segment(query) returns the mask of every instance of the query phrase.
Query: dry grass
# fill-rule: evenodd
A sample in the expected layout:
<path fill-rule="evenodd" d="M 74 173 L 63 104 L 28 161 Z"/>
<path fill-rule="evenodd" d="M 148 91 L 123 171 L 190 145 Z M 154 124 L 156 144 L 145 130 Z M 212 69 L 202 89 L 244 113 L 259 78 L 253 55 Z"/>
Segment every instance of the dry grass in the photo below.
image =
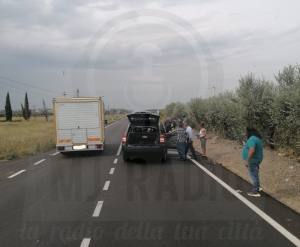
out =
<path fill-rule="evenodd" d="M 44 117 L 38 117 L 34 118 L 32 117 L 29 121 L 25 121 L 24 119 L 16 117 L 12 118 L 15 120 L 18 119 L 22 119 L 22 122 L 0 122 L 0 159 L 13 159 L 26 156 L 44 151 L 52 148 L 55 146 L 54 137 L 54 131 L 53 116 L 50 116 L 48 123 Z"/>
<path fill-rule="evenodd" d="M 110 124 L 119 120 L 127 116 L 125 115 L 127 114 L 117 114 L 113 115 L 109 114 L 111 115 L 106 115 L 105 118 L 107 120 L 108 124 Z"/>
<path fill-rule="evenodd" d="M 55 134 L 54 129 L 53 116 L 50 116 L 48 123 L 44 117 L 40 116 L 35 118 L 32 117 L 28 122 L 20 117 L 14 117 L 13 120 L 22 119 L 22 122 L 0 122 L 0 160 L 4 160 L 13 159 L 24 157 L 42 152 L 51 149 L 55 147 Z M 107 119 L 109 124 L 119 120 L 125 116 L 125 114 L 118 114 L 114 115 L 108 115 L 104 117 Z M 1 120 L 5 118 L 0 118 Z"/>

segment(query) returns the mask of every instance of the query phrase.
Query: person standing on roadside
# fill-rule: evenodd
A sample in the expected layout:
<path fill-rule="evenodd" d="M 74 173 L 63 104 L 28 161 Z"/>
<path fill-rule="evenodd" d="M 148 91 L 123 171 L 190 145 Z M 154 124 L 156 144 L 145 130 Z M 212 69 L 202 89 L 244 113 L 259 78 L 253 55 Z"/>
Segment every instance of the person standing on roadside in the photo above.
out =
<path fill-rule="evenodd" d="M 182 120 L 179 116 L 177 120 L 178 124 L 183 122 L 182 121 Z"/>
<path fill-rule="evenodd" d="M 177 142 L 177 150 L 179 154 L 180 158 L 179 159 L 184 161 L 188 159 L 186 159 L 185 151 L 186 143 L 186 139 L 187 135 L 185 129 L 183 127 L 183 123 L 181 122 L 179 123 L 178 124 L 178 128 L 173 131 L 171 131 L 167 134 L 172 134 L 177 136 L 176 140 Z"/>
<path fill-rule="evenodd" d="M 246 128 L 247 139 L 248 139 L 242 151 L 242 157 L 245 162 L 245 166 L 247 167 L 249 174 L 253 182 L 253 191 L 246 193 L 250 196 L 260 197 L 262 195 L 258 192 L 262 190 L 260 186 L 259 173 L 259 166 L 263 159 L 263 146 L 262 137 L 260 133 L 254 128 L 250 126 Z"/>
<path fill-rule="evenodd" d="M 190 149 L 192 153 L 193 156 L 192 159 L 197 159 L 197 156 L 195 150 L 193 146 L 194 137 L 193 135 L 193 131 L 191 127 L 189 126 L 187 121 L 185 122 L 184 123 L 184 128 L 186 132 L 188 135 L 185 151 L 185 155 L 186 157 L 189 149 Z"/>
<path fill-rule="evenodd" d="M 200 139 L 201 146 L 203 154 L 203 157 L 206 157 L 206 140 L 207 142 L 206 133 L 205 124 L 206 123 L 202 122 L 200 124 L 200 130 L 199 134 L 197 134 L 198 139 Z"/>
<path fill-rule="evenodd" d="M 188 120 L 186 116 L 184 114 L 183 116 L 183 122 L 187 122 Z"/>
<path fill-rule="evenodd" d="M 167 134 L 171 129 L 172 121 L 170 120 L 172 120 L 170 116 L 169 115 L 164 123 L 164 127 Z"/>

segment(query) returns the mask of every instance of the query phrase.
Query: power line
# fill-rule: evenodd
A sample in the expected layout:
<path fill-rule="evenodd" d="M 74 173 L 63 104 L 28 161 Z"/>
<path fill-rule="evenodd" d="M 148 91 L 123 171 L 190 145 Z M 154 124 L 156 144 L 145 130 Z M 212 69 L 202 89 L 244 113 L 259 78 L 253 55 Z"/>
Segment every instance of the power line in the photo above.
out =
<path fill-rule="evenodd" d="M 13 82 L 17 83 L 30 87 L 45 91 L 51 92 L 52 93 L 61 94 L 61 93 L 53 91 L 46 89 L 44 89 L 37 87 L 24 83 L 13 80 L 3 77 L 0 76 L 0 78 Z"/>
<path fill-rule="evenodd" d="M 25 95 L 23 94 L 25 93 L 16 91 L 9 89 L 5 88 L 0 86 L 0 88 L 1 88 L 9 92 L 11 96 L 13 92 L 14 93 Z M 38 97 L 40 96 L 35 96 L 35 95 L 33 96 Z"/>
<path fill-rule="evenodd" d="M 22 90 L 26 92 L 31 92 L 31 93 L 43 96 L 53 98 L 52 96 L 46 95 L 41 94 L 37 93 L 31 91 L 16 87 L 17 86 L 13 86 L 6 83 L 0 81 L 0 83 L 4 84 L 8 86 L 16 88 Z"/>

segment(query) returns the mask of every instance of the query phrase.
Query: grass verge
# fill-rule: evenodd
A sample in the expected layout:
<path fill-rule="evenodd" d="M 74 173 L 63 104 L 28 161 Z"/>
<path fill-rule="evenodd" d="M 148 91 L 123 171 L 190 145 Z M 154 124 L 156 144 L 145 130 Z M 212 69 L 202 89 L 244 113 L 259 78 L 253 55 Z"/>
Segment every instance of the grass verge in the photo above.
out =
<path fill-rule="evenodd" d="M 24 157 L 46 151 L 55 147 L 53 116 L 52 115 L 47 123 L 44 117 L 40 117 L 32 118 L 28 121 L 23 120 L 20 122 L 0 122 L 0 160 L 10 160 Z M 14 120 L 21 119 L 21 118 L 14 117 Z"/>
<path fill-rule="evenodd" d="M 35 118 L 32 117 L 29 121 L 26 121 L 20 117 L 16 117 L 12 118 L 16 121 L 21 120 L 20 122 L 1 122 L 5 118 L 0 118 L 0 160 L 11 160 L 28 156 L 43 152 L 51 149 L 56 147 L 55 140 L 55 133 L 54 129 L 53 116 L 50 116 L 48 123 L 43 116 L 39 116 Z M 125 114 L 118 114 L 114 115 L 106 115 L 104 119 L 108 120 L 108 124 L 115 122 L 125 117 Z"/>

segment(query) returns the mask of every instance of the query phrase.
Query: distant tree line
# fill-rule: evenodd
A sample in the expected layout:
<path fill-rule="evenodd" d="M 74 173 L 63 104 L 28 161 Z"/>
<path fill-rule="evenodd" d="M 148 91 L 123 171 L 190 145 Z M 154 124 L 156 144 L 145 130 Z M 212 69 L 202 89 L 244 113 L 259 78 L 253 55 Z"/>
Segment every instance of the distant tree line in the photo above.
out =
<path fill-rule="evenodd" d="M 180 102 L 175 102 L 168 105 L 164 108 L 165 115 L 169 115 L 175 117 L 180 117 L 186 115 L 191 125 L 195 127 L 202 121 L 206 122 L 207 129 L 227 138 L 234 139 L 245 140 L 245 126 L 250 125 L 255 126 L 263 135 L 264 140 L 271 148 L 283 148 L 296 155 L 300 155 L 300 66 L 297 64 L 284 67 L 275 77 L 275 83 L 262 78 L 256 78 L 254 74 L 249 74 L 240 78 L 238 88 L 233 91 L 228 91 L 214 97 L 206 98 L 193 98 L 185 104 Z"/>

